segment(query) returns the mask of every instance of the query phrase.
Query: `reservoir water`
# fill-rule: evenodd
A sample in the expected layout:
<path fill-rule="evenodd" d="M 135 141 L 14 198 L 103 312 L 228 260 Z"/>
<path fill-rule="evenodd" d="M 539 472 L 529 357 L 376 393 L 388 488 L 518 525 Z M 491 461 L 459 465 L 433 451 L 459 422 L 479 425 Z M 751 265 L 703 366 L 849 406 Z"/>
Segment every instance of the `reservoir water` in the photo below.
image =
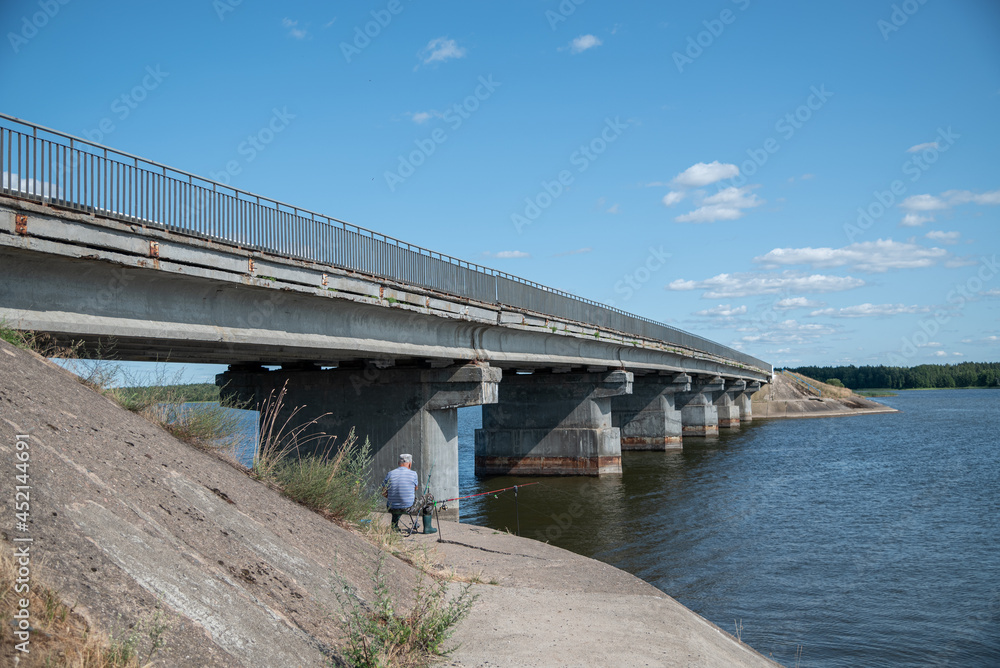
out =
<path fill-rule="evenodd" d="M 536 538 L 619 567 L 646 580 L 766 655 L 785 665 L 820 668 L 949 666 L 997 668 L 1000 660 L 1000 390 L 943 390 L 905 392 L 878 400 L 903 412 L 852 417 L 759 421 L 710 441 L 686 440 L 682 453 L 625 452 L 622 475 L 599 478 L 474 477 L 474 431 L 482 417 L 480 409 L 461 409 L 459 426 L 461 490 L 466 495 L 528 482 L 542 482 L 518 490 L 518 515 L 512 491 L 461 502 L 461 521 L 514 531 Z"/>

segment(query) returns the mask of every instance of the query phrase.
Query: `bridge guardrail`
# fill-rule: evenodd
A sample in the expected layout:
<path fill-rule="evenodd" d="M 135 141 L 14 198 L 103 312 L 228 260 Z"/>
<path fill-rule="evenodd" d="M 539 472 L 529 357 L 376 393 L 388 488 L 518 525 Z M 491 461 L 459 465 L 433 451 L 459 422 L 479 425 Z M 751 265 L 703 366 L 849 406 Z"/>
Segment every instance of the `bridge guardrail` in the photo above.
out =
<path fill-rule="evenodd" d="M 224 185 L 195 175 L 0 113 L 0 192 L 133 223 L 137 223 L 378 276 L 466 298 L 533 311 L 658 340 L 723 357 L 770 372 L 772 366 L 750 355 L 656 321 L 490 268 L 426 249 L 343 221 Z"/>

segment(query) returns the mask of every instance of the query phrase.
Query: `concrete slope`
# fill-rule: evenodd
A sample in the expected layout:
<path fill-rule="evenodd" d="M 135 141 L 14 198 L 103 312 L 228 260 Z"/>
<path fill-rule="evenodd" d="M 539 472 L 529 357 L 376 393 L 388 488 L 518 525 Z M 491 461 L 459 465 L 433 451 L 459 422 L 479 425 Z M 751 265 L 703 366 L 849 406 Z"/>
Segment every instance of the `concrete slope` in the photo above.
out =
<path fill-rule="evenodd" d="M 499 585 L 478 588 L 481 597 L 467 620 L 452 639 L 460 645 L 447 665 L 475 668 L 502 666 L 547 667 L 613 666 L 619 668 L 654 666 L 665 668 L 773 668 L 777 665 L 649 584 L 609 565 L 542 543 L 481 527 L 443 523 L 443 543 L 436 543 L 436 535 L 414 537 L 435 551 L 440 561 L 459 571 Z"/>
<path fill-rule="evenodd" d="M 54 587 L 93 625 L 120 638 L 124 629 L 148 616 L 159 602 L 169 614 L 171 626 L 160 666 L 320 666 L 340 633 L 331 616 L 338 609 L 331 582 L 334 569 L 363 595 L 370 593 L 369 573 L 378 556 L 368 542 L 282 497 L 216 457 L 194 449 L 80 384 L 71 373 L 0 341 L 0 460 L 7 465 L 0 508 L 5 517 L 12 517 L 15 434 L 30 435 L 31 519 L 28 532 L 5 531 L 4 542 L 30 535 L 33 563 L 41 561 Z M 415 570 L 390 557 L 385 566 L 401 600 L 407 600 L 416 580 Z"/>
<path fill-rule="evenodd" d="M 841 416 L 872 413 L 897 412 L 894 409 L 856 394 L 849 389 L 830 385 L 802 375 L 789 372 L 776 372 L 772 381 L 752 396 L 752 409 L 754 418 L 787 418 Z"/>
<path fill-rule="evenodd" d="M 331 580 L 334 571 L 365 598 L 371 596 L 370 573 L 380 555 L 360 537 L 285 499 L 218 458 L 191 448 L 80 384 L 73 375 L 40 358 L 0 341 L 0 462 L 9 473 L 0 486 L 0 512 L 12 518 L 15 435 L 30 435 L 31 517 L 27 532 L 8 527 L 0 536 L 9 550 L 15 538 L 30 537 L 33 563 L 42 562 L 49 581 L 93 626 L 118 636 L 162 606 L 171 626 L 156 666 L 320 666 L 340 637 Z M 775 665 L 640 579 L 605 564 L 535 541 L 474 526 L 444 523 L 442 544 L 432 535 L 406 539 L 426 549 L 431 563 L 498 583 L 474 585 L 481 597 L 454 637 L 462 646 L 448 661 L 453 666 L 580 666 L 584 665 L 750 667 Z M 383 569 L 401 607 L 409 605 L 417 578 L 417 570 L 390 556 Z M 11 658 L 8 647 L 2 647 L 0 664 Z"/>

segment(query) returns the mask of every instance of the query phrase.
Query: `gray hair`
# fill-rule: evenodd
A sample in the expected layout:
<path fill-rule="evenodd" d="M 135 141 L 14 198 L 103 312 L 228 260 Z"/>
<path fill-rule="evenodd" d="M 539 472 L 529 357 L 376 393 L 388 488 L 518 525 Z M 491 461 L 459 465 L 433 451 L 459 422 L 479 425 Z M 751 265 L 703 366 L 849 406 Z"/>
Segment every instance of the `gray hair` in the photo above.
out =
<path fill-rule="evenodd" d="M 407 463 L 412 463 L 412 455 L 410 454 L 401 454 L 399 457 L 399 462 L 400 464 Z"/>

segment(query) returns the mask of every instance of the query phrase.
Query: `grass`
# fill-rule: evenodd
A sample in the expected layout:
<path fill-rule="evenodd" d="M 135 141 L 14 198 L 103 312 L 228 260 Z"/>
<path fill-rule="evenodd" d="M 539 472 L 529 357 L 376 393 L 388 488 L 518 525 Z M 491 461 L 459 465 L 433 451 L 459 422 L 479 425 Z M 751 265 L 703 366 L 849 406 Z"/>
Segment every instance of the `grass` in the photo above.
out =
<path fill-rule="evenodd" d="M 260 441 L 251 471 L 255 478 L 272 484 L 285 496 L 332 519 L 355 524 L 371 516 L 381 504 L 381 496 L 368 485 L 373 463 L 370 443 L 367 438 L 361 443 L 352 429 L 342 444 L 336 448 L 336 437 L 317 430 L 318 422 L 328 414 L 296 424 L 296 418 L 304 407 L 284 410 L 287 382 L 277 394 L 273 393 L 260 405 L 261 417 Z"/>
<path fill-rule="evenodd" d="M 446 582 L 436 581 L 429 584 L 420 576 L 414 591 L 414 603 L 410 611 L 398 612 L 383 570 L 385 556 L 383 552 L 372 574 L 373 599 L 370 603 L 363 600 L 346 581 L 338 577 L 335 593 L 343 615 L 342 623 L 347 635 L 344 657 L 353 668 L 414 667 L 428 666 L 436 657 L 445 656 L 455 649 L 444 646 L 459 622 L 468 615 L 479 595 L 471 594 L 471 585 L 463 586 L 457 596 L 448 598 Z"/>
<path fill-rule="evenodd" d="M 112 636 L 89 627 L 84 619 L 65 604 L 37 565 L 32 566 L 30 589 L 25 593 L 15 592 L 18 566 L 11 548 L 0 546 L 0 657 L 20 659 L 18 665 L 27 668 L 47 666 L 63 666 L 71 668 L 141 668 L 148 665 L 165 645 L 165 637 L 169 628 L 160 611 L 134 625 L 123 638 L 117 640 Z M 13 616 L 22 598 L 27 598 L 30 624 L 29 653 L 19 652 L 13 647 L 22 640 L 14 635 L 15 625 L 19 623 Z"/>

